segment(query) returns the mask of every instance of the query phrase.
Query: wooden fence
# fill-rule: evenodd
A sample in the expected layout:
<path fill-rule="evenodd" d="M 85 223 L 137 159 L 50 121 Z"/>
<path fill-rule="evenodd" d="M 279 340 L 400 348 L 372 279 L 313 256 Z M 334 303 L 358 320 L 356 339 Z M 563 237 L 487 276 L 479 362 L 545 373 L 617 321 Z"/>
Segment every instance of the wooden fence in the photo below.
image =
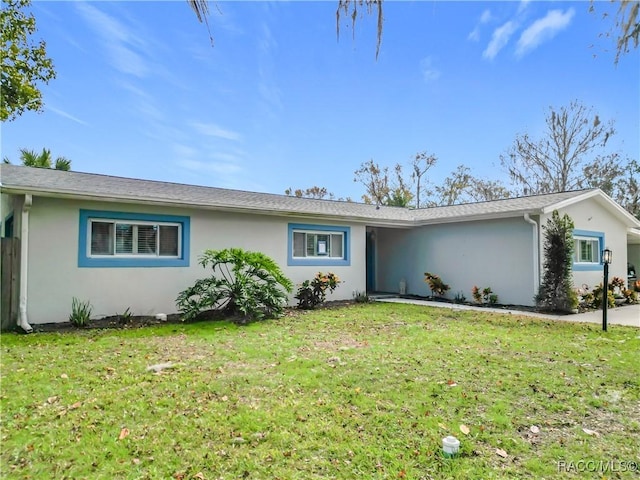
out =
<path fill-rule="evenodd" d="M 20 243 L 20 239 L 16 238 L 2 238 L 0 246 L 1 293 L 0 304 L 0 328 L 2 331 L 13 330 L 16 328 L 19 311 Z"/>

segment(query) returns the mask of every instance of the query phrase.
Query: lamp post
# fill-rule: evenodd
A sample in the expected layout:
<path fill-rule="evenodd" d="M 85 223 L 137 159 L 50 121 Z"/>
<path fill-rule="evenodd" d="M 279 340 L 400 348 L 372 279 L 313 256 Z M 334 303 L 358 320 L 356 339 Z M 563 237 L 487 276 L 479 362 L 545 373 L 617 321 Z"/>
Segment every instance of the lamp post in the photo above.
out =
<path fill-rule="evenodd" d="M 607 319 L 608 297 L 608 274 L 609 264 L 612 263 L 612 251 L 606 247 L 602 252 L 602 260 L 604 267 L 604 276 L 603 297 L 602 302 L 603 308 L 602 327 L 603 331 L 607 331 Z"/>

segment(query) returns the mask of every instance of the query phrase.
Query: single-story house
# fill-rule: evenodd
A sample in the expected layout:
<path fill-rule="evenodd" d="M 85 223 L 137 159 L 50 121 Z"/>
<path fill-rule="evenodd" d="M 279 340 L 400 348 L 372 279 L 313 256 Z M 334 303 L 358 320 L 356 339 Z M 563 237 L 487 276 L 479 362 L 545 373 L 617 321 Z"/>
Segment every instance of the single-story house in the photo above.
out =
<path fill-rule="evenodd" d="M 472 286 L 491 287 L 503 304 L 531 305 L 542 275 L 544 226 L 554 209 L 570 215 L 575 224 L 576 253 L 573 268 L 575 285 L 595 285 L 602 281 L 601 251 L 608 246 L 614 253 L 609 275 L 626 278 L 628 261 L 640 268 L 640 222 L 598 189 L 568 192 L 452 206 L 415 209 L 371 205 L 349 202 L 298 198 L 288 196 L 19 166 L 0 165 L 2 236 L 18 238 L 18 271 L 15 296 L 19 299 L 18 324 L 27 331 L 31 324 L 67 321 L 73 297 L 90 302 L 96 317 L 123 313 L 127 308 L 137 316 L 176 312 L 175 300 L 179 292 L 209 274 L 197 262 L 203 250 L 234 247 L 263 252 L 275 260 L 296 285 L 320 271 L 336 273 L 343 282 L 330 299 L 350 299 L 355 292 L 398 292 L 402 282 L 408 294 L 429 295 L 423 272 L 436 273 L 451 286 L 450 297 L 460 293 L 471 299 Z"/>

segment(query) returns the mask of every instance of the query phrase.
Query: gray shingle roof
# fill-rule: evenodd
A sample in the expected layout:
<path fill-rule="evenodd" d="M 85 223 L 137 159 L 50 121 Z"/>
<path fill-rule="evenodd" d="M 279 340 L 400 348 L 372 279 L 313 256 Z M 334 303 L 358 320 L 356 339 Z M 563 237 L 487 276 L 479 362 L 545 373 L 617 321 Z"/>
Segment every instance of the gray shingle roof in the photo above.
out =
<path fill-rule="evenodd" d="M 290 196 L 145 180 L 76 172 L 68 172 L 3 164 L 0 168 L 1 191 L 7 193 L 30 193 L 34 195 L 97 199 L 134 203 L 148 203 L 236 211 L 257 211 L 262 213 L 278 215 L 298 215 L 352 220 L 370 224 L 407 226 L 422 224 L 513 216 L 541 213 L 542 209 L 563 201 L 583 195 L 586 191 L 577 191 L 517 198 L 504 200 L 440 207 L 413 209 L 369 205 L 361 203 L 297 198 Z"/>

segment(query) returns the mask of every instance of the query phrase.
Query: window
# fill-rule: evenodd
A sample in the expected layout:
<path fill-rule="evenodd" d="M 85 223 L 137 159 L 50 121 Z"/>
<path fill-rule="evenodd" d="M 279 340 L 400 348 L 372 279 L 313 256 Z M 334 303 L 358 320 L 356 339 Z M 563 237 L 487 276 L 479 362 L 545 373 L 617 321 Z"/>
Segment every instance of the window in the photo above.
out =
<path fill-rule="evenodd" d="M 5 218 L 4 227 L 4 237 L 6 238 L 10 238 L 14 236 L 14 218 L 13 213 L 11 213 Z"/>
<path fill-rule="evenodd" d="M 349 265 L 349 241 L 350 227 L 296 224 L 289 224 L 289 230 L 288 265 L 312 265 L 316 266 Z"/>
<path fill-rule="evenodd" d="M 604 243 L 604 233 L 578 230 L 574 230 L 574 263 L 573 268 L 576 270 L 600 270 L 600 266 L 601 258 L 600 258 Z"/>
<path fill-rule="evenodd" d="M 152 266 L 189 266 L 189 217 L 125 213 L 81 210 L 80 217 L 79 267 Z"/>

